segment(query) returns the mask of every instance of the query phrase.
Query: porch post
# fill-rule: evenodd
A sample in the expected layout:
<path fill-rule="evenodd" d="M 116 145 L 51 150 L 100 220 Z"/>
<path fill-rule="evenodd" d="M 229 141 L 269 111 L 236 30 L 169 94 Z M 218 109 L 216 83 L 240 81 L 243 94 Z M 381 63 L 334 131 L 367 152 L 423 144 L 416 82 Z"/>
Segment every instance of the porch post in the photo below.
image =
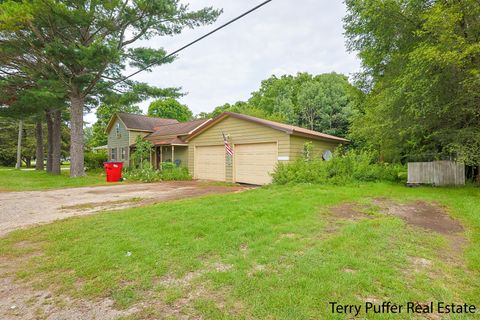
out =
<path fill-rule="evenodd" d="M 161 170 L 161 166 L 163 162 L 163 146 L 160 146 L 160 163 L 159 165 Z"/>
<path fill-rule="evenodd" d="M 171 146 L 172 150 L 172 162 L 173 164 L 175 160 L 174 159 L 174 146 L 173 145 Z"/>

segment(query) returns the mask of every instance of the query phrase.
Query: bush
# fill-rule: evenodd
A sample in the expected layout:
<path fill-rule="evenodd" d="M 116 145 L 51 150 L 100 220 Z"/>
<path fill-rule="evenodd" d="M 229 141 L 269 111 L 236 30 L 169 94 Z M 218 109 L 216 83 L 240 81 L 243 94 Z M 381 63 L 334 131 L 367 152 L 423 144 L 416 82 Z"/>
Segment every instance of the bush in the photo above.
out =
<path fill-rule="evenodd" d="M 146 182 L 171 181 L 178 180 L 176 181 L 188 180 L 192 179 L 188 172 L 187 168 L 180 168 L 171 163 L 161 163 L 162 170 L 158 170 L 154 169 L 152 165 L 148 162 L 144 162 L 143 168 L 129 168 L 125 169 L 123 175 L 125 179 L 135 181 Z"/>
<path fill-rule="evenodd" d="M 182 181 L 191 180 L 192 178 L 189 173 L 187 168 L 178 167 L 174 166 L 174 167 L 170 169 L 166 169 L 164 168 L 161 172 L 161 174 L 162 180 L 167 181 L 171 181 L 175 180 L 178 181 Z"/>
<path fill-rule="evenodd" d="M 97 152 L 85 152 L 84 157 L 84 163 L 87 169 L 88 170 L 92 170 L 96 169 L 103 168 L 103 163 L 107 161 L 108 161 L 108 157 L 107 152 L 106 150 L 101 150 Z"/>
<path fill-rule="evenodd" d="M 405 177 L 405 167 L 401 165 L 387 164 L 379 164 L 374 162 L 374 157 L 370 154 L 366 152 L 357 153 L 350 151 L 342 155 L 337 152 L 331 161 L 324 161 L 320 159 L 316 159 L 309 161 L 303 160 L 298 160 L 294 162 L 285 164 L 280 163 L 273 174 L 273 180 L 276 184 L 299 183 L 307 183 L 324 184 L 328 183 L 335 184 L 345 184 L 355 182 L 383 181 L 394 182 L 401 182 Z"/>

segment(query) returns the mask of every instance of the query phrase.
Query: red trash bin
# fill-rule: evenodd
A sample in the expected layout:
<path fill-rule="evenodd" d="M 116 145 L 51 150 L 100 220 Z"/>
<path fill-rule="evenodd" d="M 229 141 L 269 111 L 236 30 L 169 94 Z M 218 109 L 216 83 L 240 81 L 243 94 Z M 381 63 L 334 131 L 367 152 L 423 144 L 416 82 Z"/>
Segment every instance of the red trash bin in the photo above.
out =
<path fill-rule="evenodd" d="M 122 172 L 123 162 L 104 162 L 104 167 L 106 174 L 106 181 L 109 182 L 117 182 L 121 180 L 122 176 Z"/>

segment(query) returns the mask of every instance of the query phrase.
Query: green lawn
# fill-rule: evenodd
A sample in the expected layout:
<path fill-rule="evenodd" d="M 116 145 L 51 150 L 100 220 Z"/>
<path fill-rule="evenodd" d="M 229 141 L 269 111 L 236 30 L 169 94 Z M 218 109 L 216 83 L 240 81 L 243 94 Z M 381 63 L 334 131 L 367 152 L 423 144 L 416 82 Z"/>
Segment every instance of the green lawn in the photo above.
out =
<path fill-rule="evenodd" d="M 344 319 L 345 315 L 332 316 L 327 302 L 360 303 L 369 299 L 392 301 L 397 303 L 439 301 L 480 304 L 480 189 L 471 187 L 461 188 L 408 188 L 398 185 L 367 184 L 346 187 L 330 186 L 271 186 L 242 193 L 212 196 L 65 220 L 57 223 L 15 232 L 0 241 L 0 254 L 17 263 L 19 281 L 31 281 L 40 287 L 47 287 L 80 298 L 112 297 L 118 308 L 126 308 L 142 301 L 151 306 L 130 318 L 155 318 L 170 306 L 181 306 L 184 314 L 212 319 Z M 447 207 L 450 214 L 465 226 L 466 251 L 451 251 L 449 237 L 406 224 L 402 219 L 379 213 L 377 207 L 369 205 L 373 197 L 383 197 L 402 202 L 418 200 L 435 201 Z M 329 208 L 343 202 L 360 202 L 369 218 L 354 220 L 333 219 Z M 432 263 L 422 268 L 412 266 L 411 257 L 426 259 Z M 38 251 L 43 253 L 26 260 L 21 257 Z M 374 319 L 400 318 L 384 314 Z"/>
<path fill-rule="evenodd" d="M 44 171 L 37 171 L 33 170 L 29 171 L 23 170 L 17 170 L 10 168 L 0 167 L 0 192 L 5 191 L 15 191 L 38 190 L 52 189 L 73 187 L 77 187 L 97 185 L 106 184 L 103 171 L 96 171 L 87 173 L 87 176 L 78 178 L 69 178 L 69 170 L 62 170 L 61 175 L 57 176 L 48 174 Z"/>

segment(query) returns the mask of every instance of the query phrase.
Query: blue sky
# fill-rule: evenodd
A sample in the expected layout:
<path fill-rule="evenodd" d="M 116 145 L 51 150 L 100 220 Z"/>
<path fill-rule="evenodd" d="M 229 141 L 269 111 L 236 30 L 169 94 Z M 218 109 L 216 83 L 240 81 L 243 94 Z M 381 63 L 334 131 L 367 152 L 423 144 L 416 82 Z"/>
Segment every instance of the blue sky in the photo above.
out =
<path fill-rule="evenodd" d="M 204 111 L 210 111 L 220 105 L 248 99 L 251 92 L 258 89 L 261 81 L 273 75 L 292 74 L 299 72 L 306 72 L 317 74 L 333 71 L 350 75 L 359 70 L 360 63 L 355 54 L 347 53 L 343 34 L 342 21 L 346 9 L 342 1 L 330 0 L 274 0 L 269 4 L 243 19 L 238 21 L 208 38 L 181 52 L 176 60 L 171 64 L 155 68 L 153 72 L 138 74 L 134 79 L 161 87 L 181 87 L 187 95 L 180 100 L 189 106 L 195 114 Z M 190 0 L 192 9 L 207 6 L 223 8 L 224 12 L 215 24 L 191 30 L 173 37 L 154 38 L 143 42 L 138 45 L 158 48 L 162 47 L 169 52 L 173 51 L 236 16 L 262 2 L 262 0 Z M 95 121 L 95 114 L 88 114 L 85 120 L 91 123 Z M 149 102 L 143 102 L 140 106 L 146 111 Z"/>

